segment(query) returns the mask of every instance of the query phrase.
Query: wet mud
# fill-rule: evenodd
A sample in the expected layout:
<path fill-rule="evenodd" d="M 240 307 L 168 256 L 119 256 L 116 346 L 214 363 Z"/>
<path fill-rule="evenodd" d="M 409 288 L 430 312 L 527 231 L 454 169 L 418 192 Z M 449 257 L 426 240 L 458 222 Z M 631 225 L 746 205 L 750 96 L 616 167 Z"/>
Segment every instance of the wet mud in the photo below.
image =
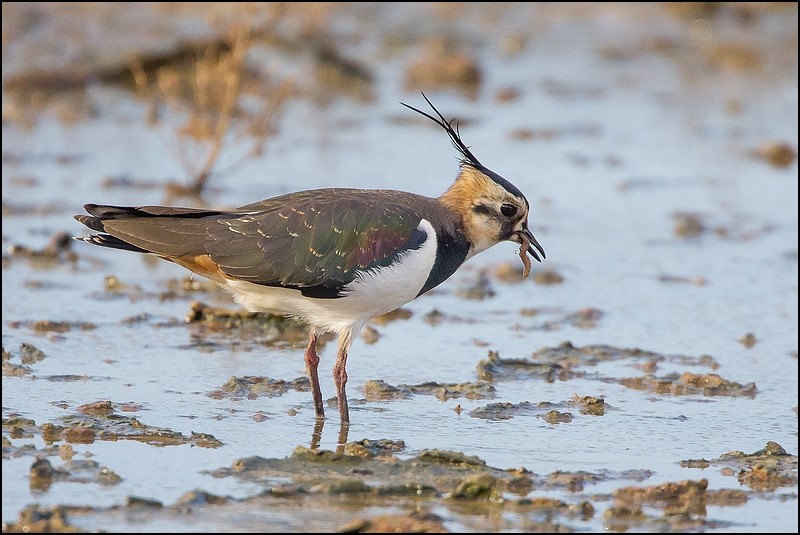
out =
<path fill-rule="evenodd" d="M 188 444 L 199 447 L 214 448 L 221 446 L 221 442 L 209 434 L 192 432 L 189 436 L 169 429 L 148 425 L 134 417 L 116 412 L 138 412 L 136 404 L 114 404 L 109 401 L 100 401 L 78 407 L 74 413 L 61 417 L 56 421 L 37 425 L 34 420 L 13 416 L 3 420 L 3 430 L 7 429 L 11 436 L 17 438 L 30 438 L 38 436 L 47 443 L 51 443 L 63 441 L 67 444 L 90 444 L 96 441 L 108 441 L 133 440 L 156 446 L 170 446 Z"/>
<path fill-rule="evenodd" d="M 518 528 L 558 526 L 560 530 L 574 530 L 593 518 L 602 502 L 612 502 L 601 515 L 608 530 L 621 531 L 637 530 L 680 531 L 719 527 L 730 524 L 708 518 L 707 506 L 735 507 L 746 503 L 752 492 L 767 490 L 758 486 L 747 492 L 735 488 L 711 489 L 706 479 L 676 481 L 647 486 L 635 485 L 621 486 L 609 495 L 593 493 L 592 486 L 611 481 L 643 482 L 653 475 L 647 471 L 537 474 L 523 468 L 501 470 L 488 466 L 481 458 L 447 450 L 426 450 L 404 460 L 396 456 L 406 448 L 401 440 L 365 440 L 345 443 L 340 453 L 297 447 L 291 456 L 281 459 L 247 457 L 212 472 L 215 478 L 236 478 L 256 483 L 263 491 L 250 497 L 237 499 L 196 490 L 185 493 L 171 505 L 131 496 L 125 505 L 102 508 L 60 506 L 51 508 L 30 507 L 21 512 L 17 522 L 8 525 L 9 530 L 40 530 L 70 531 L 72 518 L 85 525 L 121 514 L 135 514 L 151 523 L 163 518 L 202 519 L 214 514 L 224 521 L 230 521 L 245 508 L 252 508 L 250 522 L 264 522 L 275 514 L 292 530 L 311 524 L 326 531 L 369 531 L 388 526 L 437 532 L 446 531 L 441 513 L 475 530 L 485 514 L 506 514 Z M 42 457 L 31 465 L 31 484 L 49 484 L 67 480 L 87 482 L 96 478 L 106 485 L 118 484 L 120 477 L 92 462 L 66 462 L 56 469 Z M 728 453 L 713 462 L 727 465 L 754 466 L 766 471 L 765 460 L 776 471 L 797 469 L 797 457 L 788 454 L 778 445 L 770 442 L 764 449 L 750 455 L 739 452 Z M 536 491 L 550 491 L 560 489 L 569 491 L 570 500 L 536 497 Z M 310 516 L 300 524 L 279 513 L 288 510 L 308 510 Z M 390 503 L 403 514 L 361 516 L 373 508 L 385 508 Z M 327 519 L 318 514 L 338 503 Z M 350 521 L 337 512 L 341 508 L 350 511 Z"/>

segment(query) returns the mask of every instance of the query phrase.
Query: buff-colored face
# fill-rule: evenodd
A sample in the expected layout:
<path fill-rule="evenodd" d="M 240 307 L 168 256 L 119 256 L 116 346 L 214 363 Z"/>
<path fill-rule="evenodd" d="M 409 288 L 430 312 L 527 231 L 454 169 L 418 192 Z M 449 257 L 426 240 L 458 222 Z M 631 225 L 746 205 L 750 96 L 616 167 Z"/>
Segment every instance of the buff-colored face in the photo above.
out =
<path fill-rule="evenodd" d="M 510 191 L 478 170 L 465 165 L 454 185 L 442 197 L 442 201 L 461 215 L 465 233 L 472 244 L 471 256 L 503 241 L 523 242 L 519 234 L 528 232 L 527 227 L 529 207 L 525 198 Z"/>

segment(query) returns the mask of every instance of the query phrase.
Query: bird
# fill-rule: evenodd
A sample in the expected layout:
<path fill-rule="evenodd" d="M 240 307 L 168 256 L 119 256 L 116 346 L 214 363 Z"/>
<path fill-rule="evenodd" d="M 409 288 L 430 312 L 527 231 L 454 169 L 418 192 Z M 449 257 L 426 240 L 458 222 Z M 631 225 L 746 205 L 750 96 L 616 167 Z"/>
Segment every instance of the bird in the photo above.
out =
<path fill-rule="evenodd" d="M 317 421 L 324 421 L 325 415 L 319 379 L 317 345 L 318 337 L 329 331 L 339 336 L 333 374 L 341 426 L 351 424 L 346 392 L 348 355 L 351 344 L 367 321 L 403 306 L 444 282 L 472 257 L 500 242 L 518 242 L 526 276 L 532 267 L 528 255 L 541 262 L 546 253 L 529 228 L 530 205 L 524 194 L 512 183 L 483 165 L 461 139 L 457 120 L 447 120 L 423 93 L 433 115 L 402 102 L 403 106 L 425 117 L 444 129 L 459 156 L 459 171 L 450 186 L 437 198 L 398 190 L 378 189 L 328 188 L 293 192 L 227 210 L 165 206 L 121 206 L 84 204 L 85 213 L 73 217 L 95 233 L 75 238 L 94 245 L 152 255 L 174 263 L 215 282 L 232 294 L 235 301 L 250 312 L 263 312 L 301 319 L 309 325 L 309 338 L 304 357 Z"/>

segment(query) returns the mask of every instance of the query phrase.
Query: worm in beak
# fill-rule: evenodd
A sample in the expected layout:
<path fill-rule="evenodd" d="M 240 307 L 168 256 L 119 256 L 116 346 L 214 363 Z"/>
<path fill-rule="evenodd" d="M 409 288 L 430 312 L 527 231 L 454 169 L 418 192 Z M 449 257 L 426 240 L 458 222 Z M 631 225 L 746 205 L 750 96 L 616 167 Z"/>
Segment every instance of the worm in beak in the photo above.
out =
<path fill-rule="evenodd" d="M 528 256 L 528 254 L 534 257 L 537 261 L 541 262 L 543 258 L 546 258 L 545 252 L 541 245 L 538 242 L 529 229 L 525 228 L 524 230 L 516 232 L 515 235 L 521 244 L 520 246 L 519 255 L 522 260 L 524 265 L 523 276 L 527 277 L 530 271 L 532 265 Z"/>

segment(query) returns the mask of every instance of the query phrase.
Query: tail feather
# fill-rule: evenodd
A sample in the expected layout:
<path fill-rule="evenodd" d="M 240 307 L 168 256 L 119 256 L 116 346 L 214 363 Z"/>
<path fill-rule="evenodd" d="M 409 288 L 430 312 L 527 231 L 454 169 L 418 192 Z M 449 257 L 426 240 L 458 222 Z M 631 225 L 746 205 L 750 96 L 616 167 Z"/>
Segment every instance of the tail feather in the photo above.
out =
<path fill-rule="evenodd" d="M 222 215 L 222 212 L 203 209 L 155 206 L 131 207 L 90 204 L 86 204 L 84 208 L 88 214 L 75 215 L 75 219 L 90 229 L 100 233 L 75 238 L 95 245 L 143 253 L 153 253 L 166 256 L 179 256 L 192 253 L 197 254 L 205 253 L 203 245 L 206 238 L 205 226 L 201 225 L 186 225 L 188 219 L 197 219 Z"/>
<path fill-rule="evenodd" d="M 91 234 L 91 235 L 79 237 L 75 237 L 75 239 L 87 242 L 95 245 L 141 253 L 151 253 L 149 251 L 126 242 L 108 234 Z"/>
<path fill-rule="evenodd" d="M 91 204 L 84 205 L 85 210 L 90 214 L 101 220 L 113 220 L 128 219 L 144 217 L 166 217 L 199 218 L 208 216 L 219 215 L 220 211 L 194 208 L 176 207 L 154 206 L 131 207 Z"/>
<path fill-rule="evenodd" d="M 74 218 L 78 221 L 83 224 L 90 229 L 102 232 L 104 229 L 100 218 L 87 215 L 75 215 Z"/>

